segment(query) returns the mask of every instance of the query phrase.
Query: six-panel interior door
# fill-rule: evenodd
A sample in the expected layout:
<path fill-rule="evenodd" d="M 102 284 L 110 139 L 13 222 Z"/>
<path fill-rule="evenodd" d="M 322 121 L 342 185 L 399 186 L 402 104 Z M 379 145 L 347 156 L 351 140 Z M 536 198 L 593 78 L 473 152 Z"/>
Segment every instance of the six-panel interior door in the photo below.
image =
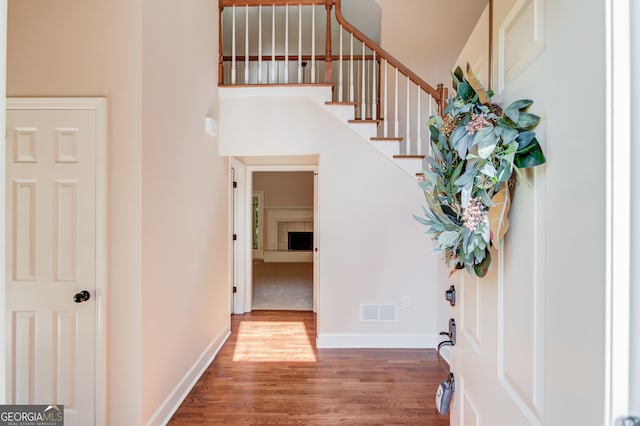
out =
<path fill-rule="evenodd" d="M 86 425 L 94 423 L 95 365 L 96 210 L 95 166 L 96 134 L 95 110 L 27 110 L 7 110 L 7 171 L 6 182 L 7 206 L 6 249 L 7 316 L 9 346 L 8 403 L 25 404 L 64 404 L 66 425 Z M 84 302 L 74 303 L 74 294 L 87 290 L 92 297 Z"/>

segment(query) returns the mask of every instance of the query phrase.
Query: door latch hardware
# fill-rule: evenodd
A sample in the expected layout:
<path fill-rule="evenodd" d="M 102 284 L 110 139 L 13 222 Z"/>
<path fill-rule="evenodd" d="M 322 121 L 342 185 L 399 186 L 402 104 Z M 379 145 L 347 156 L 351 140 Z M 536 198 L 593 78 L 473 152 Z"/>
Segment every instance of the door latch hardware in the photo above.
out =
<path fill-rule="evenodd" d="M 451 306 L 455 306 L 456 302 L 456 291 L 454 285 L 451 285 L 449 289 L 445 291 L 445 297 L 448 302 L 449 300 L 449 302 Z"/>
<path fill-rule="evenodd" d="M 449 331 L 447 332 L 440 332 L 439 334 L 443 336 L 446 336 L 450 339 L 447 342 L 452 345 L 452 346 L 456 344 L 456 326 L 455 319 L 451 318 L 449 321 Z M 442 342 L 440 343 L 444 343 L 446 342 Z"/>
<path fill-rule="evenodd" d="M 73 299 L 75 303 L 81 303 L 86 301 L 90 299 L 91 296 L 88 290 L 82 290 L 74 295 Z"/>
<path fill-rule="evenodd" d="M 449 373 L 448 377 L 445 381 L 441 382 L 438 388 L 435 401 L 438 412 L 443 416 L 449 413 L 450 404 L 455 390 L 455 381 L 453 373 Z"/>

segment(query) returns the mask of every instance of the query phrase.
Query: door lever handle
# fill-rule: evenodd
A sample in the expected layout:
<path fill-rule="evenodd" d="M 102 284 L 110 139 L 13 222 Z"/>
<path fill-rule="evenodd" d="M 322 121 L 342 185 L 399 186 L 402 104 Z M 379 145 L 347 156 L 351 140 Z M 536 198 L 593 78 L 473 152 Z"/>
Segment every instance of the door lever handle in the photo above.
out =
<path fill-rule="evenodd" d="M 73 299 L 75 303 L 82 303 L 90 299 L 91 296 L 88 290 L 82 290 L 74 295 Z"/>

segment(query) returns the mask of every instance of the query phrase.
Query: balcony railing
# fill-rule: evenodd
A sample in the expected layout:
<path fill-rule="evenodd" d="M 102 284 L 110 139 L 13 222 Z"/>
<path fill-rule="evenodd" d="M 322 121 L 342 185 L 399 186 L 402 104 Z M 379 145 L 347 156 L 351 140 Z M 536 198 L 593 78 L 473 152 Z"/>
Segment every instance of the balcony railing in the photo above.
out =
<path fill-rule="evenodd" d="M 430 147 L 427 121 L 432 112 L 444 110 L 448 90 L 441 83 L 434 88 L 405 66 L 343 18 L 340 0 L 301 0 L 297 1 L 279 0 L 220 0 L 220 28 L 219 85 L 313 84 L 331 84 L 333 88 L 333 102 L 354 103 L 356 119 L 380 121 L 378 136 L 383 139 L 402 139 L 404 155 L 420 155 Z"/>

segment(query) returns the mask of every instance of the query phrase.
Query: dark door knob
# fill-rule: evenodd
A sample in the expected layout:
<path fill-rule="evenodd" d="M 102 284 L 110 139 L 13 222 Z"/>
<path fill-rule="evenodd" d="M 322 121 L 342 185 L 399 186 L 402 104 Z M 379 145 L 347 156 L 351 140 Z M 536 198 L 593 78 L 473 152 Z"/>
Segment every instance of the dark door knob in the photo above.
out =
<path fill-rule="evenodd" d="M 90 299 L 91 295 L 90 294 L 87 290 L 83 290 L 78 293 L 75 294 L 73 299 L 75 303 L 81 303 L 86 301 Z"/>

